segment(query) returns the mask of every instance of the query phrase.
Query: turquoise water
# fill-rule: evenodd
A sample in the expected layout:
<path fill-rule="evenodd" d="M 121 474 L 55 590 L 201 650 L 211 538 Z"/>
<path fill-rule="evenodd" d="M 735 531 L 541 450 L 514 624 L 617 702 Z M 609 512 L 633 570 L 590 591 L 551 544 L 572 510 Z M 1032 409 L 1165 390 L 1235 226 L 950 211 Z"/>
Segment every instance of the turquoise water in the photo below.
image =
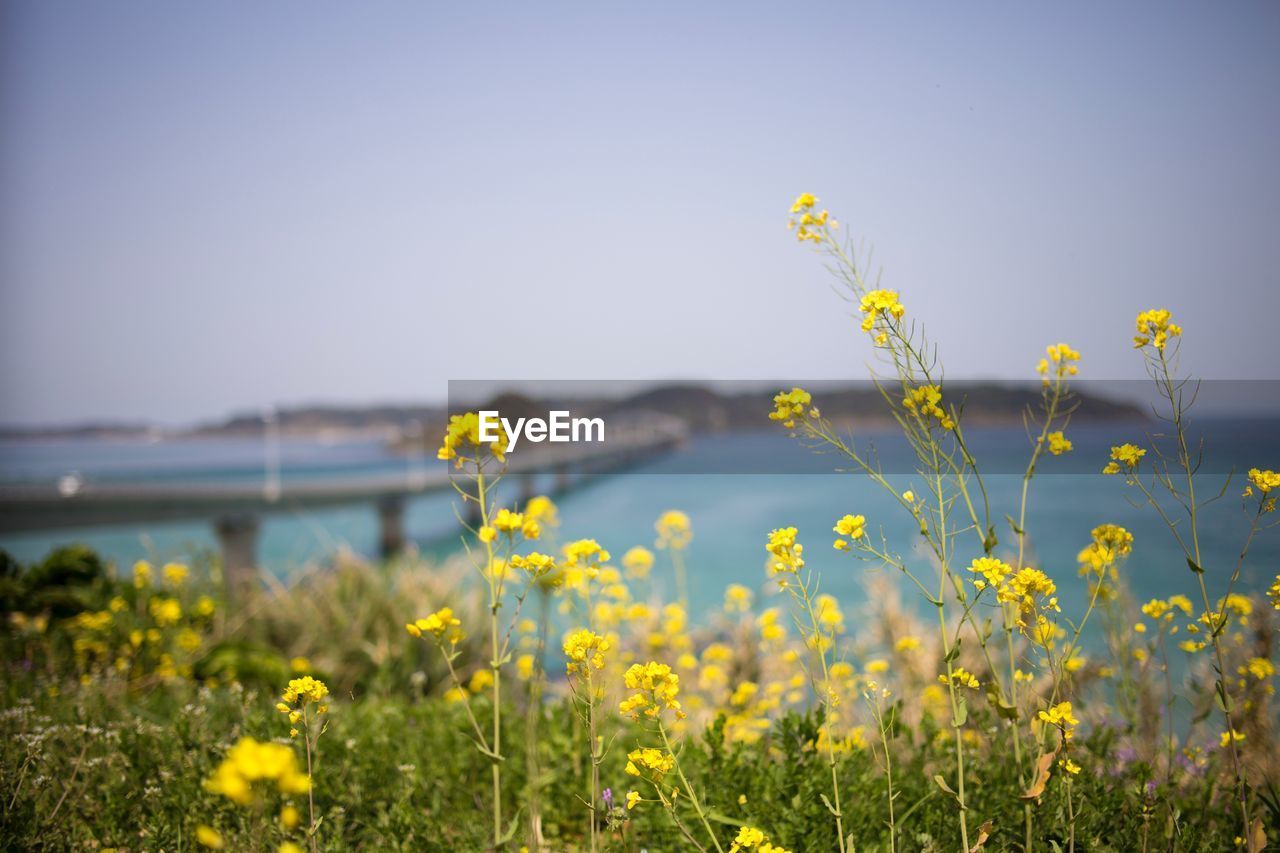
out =
<path fill-rule="evenodd" d="M 918 537 L 893 500 L 860 475 L 830 473 L 839 460 L 810 451 L 776 431 L 698 437 L 676 453 L 629 472 L 593 479 L 561 498 L 561 540 L 592 536 L 618 555 L 635 544 L 653 545 L 653 521 L 664 509 L 679 508 L 691 515 L 696 533 L 688 552 L 693 609 L 717 605 L 728 582 L 766 590 L 763 543 L 771 528 L 794 524 L 807 544 L 810 564 L 821 572 L 822 587 L 853 607 L 863 602 L 865 573 L 883 570 L 830 550 L 833 519 L 847 512 L 866 514 L 872 530 L 882 525 L 891 548 L 927 569 L 928 559 L 912 550 Z M 1073 427 L 1074 453 L 1044 461 L 1034 481 L 1028 527 L 1036 563 L 1059 581 L 1064 612 L 1079 613 L 1086 593 L 1076 574 L 1075 553 L 1088 542 L 1090 528 L 1106 521 L 1123 525 L 1135 535 L 1135 551 L 1124 572 L 1139 599 L 1192 590 L 1193 579 L 1171 535 L 1148 507 L 1132 507 L 1122 480 L 1097 474 L 1113 442 L 1141 439 L 1149 424 L 1110 424 Z M 159 442 L 0 442 L 0 481 L 51 482 L 74 469 L 91 482 L 133 480 L 261 482 L 263 452 L 260 440 Z M 281 577 L 307 564 L 324 561 L 341 547 L 369 556 L 377 550 L 376 514 L 370 504 L 313 511 L 284 512 L 265 518 L 259 548 L 265 568 Z M 137 559 L 188 558 L 212 551 L 216 543 L 207 521 L 4 535 L 0 546 L 24 561 L 36 560 L 56 544 L 84 542 L 125 566 Z M 325 443 L 287 440 L 281 448 L 284 485 L 306 478 L 406 471 L 416 463 L 390 455 L 376 442 Z M 1231 466 L 1279 468 L 1274 442 L 1278 420 L 1216 419 L 1201 423 L 1210 450 L 1202 471 L 1205 493 L 1216 492 Z M 971 431 L 971 448 L 986 471 L 997 535 L 1012 540 L 1004 515 L 1015 513 L 1029 443 L 1020 429 L 988 428 Z M 1241 474 L 1237 474 L 1225 497 L 1205 510 L 1200 529 L 1210 582 L 1221 589 L 1248 527 L 1240 505 Z M 457 546 L 451 495 L 439 494 L 410 501 L 406 517 L 407 531 L 426 551 L 440 553 Z M 1259 537 L 1242 574 L 1242 591 L 1264 591 L 1280 564 L 1280 529 Z M 889 478 L 922 494 L 899 438 L 873 434 L 863 439 L 875 443 Z M 977 536 L 959 540 L 962 547 L 978 551 Z M 660 560 L 656 581 L 671 586 Z"/>

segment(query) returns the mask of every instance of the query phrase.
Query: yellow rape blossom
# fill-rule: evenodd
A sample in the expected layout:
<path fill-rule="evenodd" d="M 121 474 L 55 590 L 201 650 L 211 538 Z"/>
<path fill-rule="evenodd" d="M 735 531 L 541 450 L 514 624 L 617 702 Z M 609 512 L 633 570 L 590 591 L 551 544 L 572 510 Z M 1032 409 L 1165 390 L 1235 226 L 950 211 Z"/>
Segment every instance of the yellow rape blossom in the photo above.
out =
<path fill-rule="evenodd" d="M 1135 322 L 1137 334 L 1133 339 L 1135 348 L 1142 348 L 1150 344 L 1154 346 L 1156 350 L 1163 352 L 1169 340 L 1182 334 L 1181 327 L 1171 322 L 1171 312 L 1166 309 L 1151 309 L 1138 314 Z"/>

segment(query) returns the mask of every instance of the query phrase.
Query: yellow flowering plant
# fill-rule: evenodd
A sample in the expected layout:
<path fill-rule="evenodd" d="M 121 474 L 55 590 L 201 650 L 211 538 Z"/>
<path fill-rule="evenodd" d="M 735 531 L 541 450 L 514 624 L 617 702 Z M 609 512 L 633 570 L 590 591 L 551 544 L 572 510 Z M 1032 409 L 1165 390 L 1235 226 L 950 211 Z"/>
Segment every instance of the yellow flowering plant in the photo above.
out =
<path fill-rule="evenodd" d="M 321 681 L 309 675 L 290 680 L 276 707 L 277 711 L 287 716 L 290 727 L 290 738 L 296 738 L 301 734 L 305 752 L 308 779 L 313 779 L 313 754 L 317 749 L 319 738 L 328 728 L 329 688 Z M 313 789 L 313 785 L 308 784 L 309 822 L 307 832 L 313 853 L 317 847 L 315 832 L 317 828 Z"/>

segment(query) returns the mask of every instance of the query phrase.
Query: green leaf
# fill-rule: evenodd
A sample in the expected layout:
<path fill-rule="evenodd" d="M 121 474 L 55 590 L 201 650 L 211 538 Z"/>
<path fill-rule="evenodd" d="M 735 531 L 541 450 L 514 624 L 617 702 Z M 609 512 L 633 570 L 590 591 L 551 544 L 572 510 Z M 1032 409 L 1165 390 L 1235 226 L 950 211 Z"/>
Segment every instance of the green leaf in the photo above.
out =
<path fill-rule="evenodd" d="M 949 786 L 943 776 L 939 775 L 934 775 L 933 780 L 942 792 L 950 797 L 965 811 L 965 807 L 961 803 L 959 795 Z"/>
<path fill-rule="evenodd" d="M 959 655 L 962 641 L 958 640 L 947 653 L 944 658 L 944 662 L 950 662 L 955 660 Z"/>
<path fill-rule="evenodd" d="M 953 723 L 954 727 L 959 728 L 963 726 L 967 720 L 967 703 L 966 699 L 962 697 L 959 701 Z"/>
<path fill-rule="evenodd" d="M 825 794 L 820 794 L 820 798 L 831 814 L 836 817 L 841 817 L 840 812 L 835 809 Z"/>
<path fill-rule="evenodd" d="M 1187 557 L 1186 561 L 1190 569 L 1195 573 L 1200 574 L 1204 574 L 1204 569 L 1197 564 L 1191 557 Z"/>

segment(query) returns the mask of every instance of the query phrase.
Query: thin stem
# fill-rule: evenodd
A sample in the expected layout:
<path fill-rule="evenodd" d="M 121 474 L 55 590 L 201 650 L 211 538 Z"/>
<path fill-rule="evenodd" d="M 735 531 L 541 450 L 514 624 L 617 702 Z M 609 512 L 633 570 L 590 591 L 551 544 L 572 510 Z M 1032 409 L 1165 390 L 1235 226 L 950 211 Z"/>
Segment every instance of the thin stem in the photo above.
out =
<path fill-rule="evenodd" d="M 717 851 L 724 852 L 704 813 L 697 797 L 688 781 L 674 752 L 664 725 L 658 720 L 658 729 L 668 754 L 672 755 L 677 773 L 698 817 L 711 839 Z"/>

